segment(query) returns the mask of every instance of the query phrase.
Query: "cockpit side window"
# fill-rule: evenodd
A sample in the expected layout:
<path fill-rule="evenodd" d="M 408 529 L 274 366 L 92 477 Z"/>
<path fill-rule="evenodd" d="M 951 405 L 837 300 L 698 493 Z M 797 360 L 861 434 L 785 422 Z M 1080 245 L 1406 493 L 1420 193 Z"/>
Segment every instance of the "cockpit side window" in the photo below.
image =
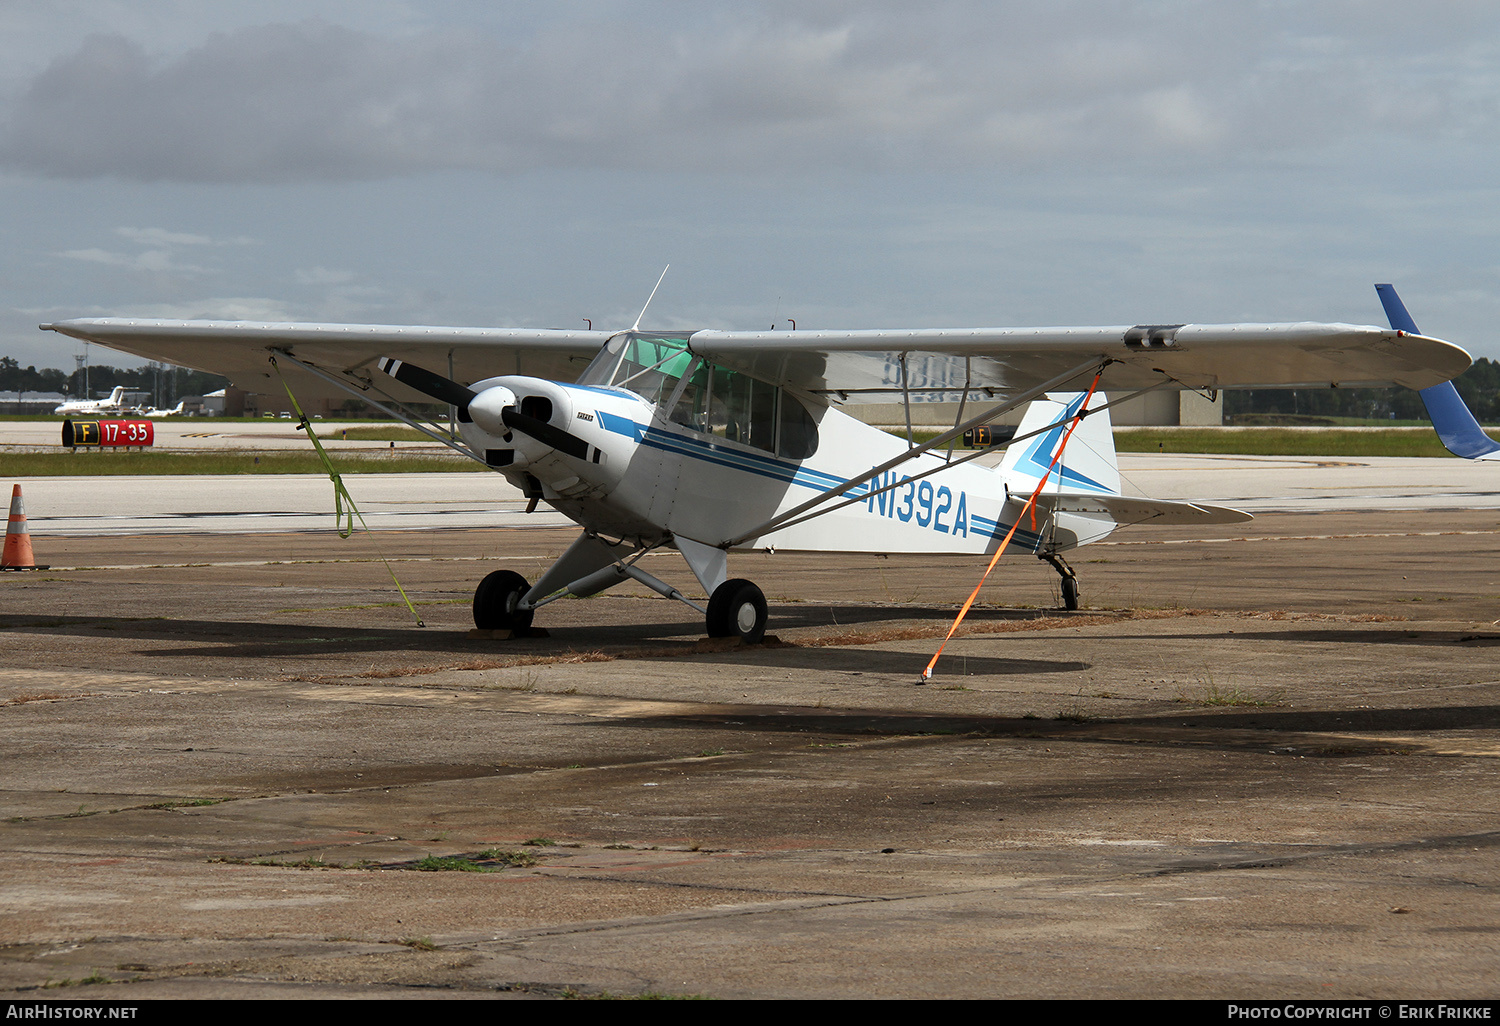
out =
<path fill-rule="evenodd" d="M 667 413 L 671 421 L 696 431 L 708 432 L 709 377 L 712 369 L 710 365 L 701 360 L 696 360 L 684 380 L 680 381 L 674 394 L 667 398 L 673 408 Z"/>
<path fill-rule="evenodd" d="M 778 389 L 774 386 L 736 371 L 716 366 L 713 370 L 707 431 L 714 435 L 769 451 L 775 452 L 776 406 Z"/>
<path fill-rule="evenodd" d="M 780 395 L 780 419 L 778 439 L 778 455 L 789 459 L 800 460 L 809 458 L 816 452 L 818 440 L 817 423 L 798 399 L 783 390 Z"/>
<path fill-rule="evenodd" d="M 711 434 L 768 451 L 789 459 L 802 460 L 811 457 L 817 449 L 817 423 L 797 398 L 772 384 L 723 367 L 713 367 L 704 430 Z"/>

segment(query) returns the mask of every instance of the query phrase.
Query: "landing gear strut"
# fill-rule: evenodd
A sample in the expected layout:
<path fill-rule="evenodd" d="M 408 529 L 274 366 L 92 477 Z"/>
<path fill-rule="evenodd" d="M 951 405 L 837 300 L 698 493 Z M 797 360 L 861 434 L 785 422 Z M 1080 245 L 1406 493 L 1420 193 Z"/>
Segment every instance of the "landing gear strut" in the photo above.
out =
<path fill-rule="evenodd" d="M 706 614 L 707 633 L 712 637 L 737 637 L 750 644 L 761 642 L 768 620 L 767 603 L 761 590 L 752 582 L 741 579 L 728 580 L 714 589 L 706 609 L 685 597 L 676 589 L 630 563 L 606 562 L 604 566 L 582 576 L 532 604 L 522 602 L 533 589 L 521 575 L 507 570 L 492 572 L 481 581 L 473 596 L 473 616 L 476 627 L 482 630 L 508 630 L 516 634 L 526 634 L 531 626 L 536 607 L 570 594 L 585 598 L 632 578 L 663 595 L 681 601 Z M 588 568 L 587 561 L 578 562 L 557 576 L 550 569 L 537 585 L 544 589 Z"/>
<path fill-rule="evenodd" d="M 502 630 L 523 631 L 530 627 L 535 610 L 518 608 L 519 600 L 529 591 L 529 585 L 522 576 L 512 571 L 503 570 L 493 572 L 486 576 L 477 587 L 473 601 L 473 616 L 476 627 L 482 630 Z"/>
<path fill-rule="evenodd" d="M 1077 576 L 1072 567 L 1056 553 L 1046 553 L 1039 557 L 1050 563 L 1059 574 L 1061 578 L 1061 591 L 1064 608 L 1070 611 L 1077 610 L 1079 606 L 1079 596 Z"/>
<path fill-rule="evenodd" d="M 751 582 L 741 579 L 730 579 L 714 590 L 709 602 L 706 619 L 707 632 L 710 637 L 738 637 L 748 644 L 758 643 L 763 637 L 768 617 L 767 605 L 761 590 Z"/>

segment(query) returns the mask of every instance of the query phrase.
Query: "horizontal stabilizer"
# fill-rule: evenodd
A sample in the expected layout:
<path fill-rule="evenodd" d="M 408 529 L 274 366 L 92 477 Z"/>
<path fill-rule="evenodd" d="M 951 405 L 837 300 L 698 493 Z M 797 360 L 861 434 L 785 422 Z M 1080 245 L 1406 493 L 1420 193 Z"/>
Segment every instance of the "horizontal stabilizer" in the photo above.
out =
<path fill-rule="evenodd" d="M 1037 498 L 1037 505 L 1052 512 L 1089 514 L 1106 516 L 1121 524 L 1150 523 L 1160 525 L 1186 524 L 1197 525 L 1242 523 L 1253 519 L 1249 513 L 1231 508 L 1190 502 L 1089 493 L 1047 492 Z"/>

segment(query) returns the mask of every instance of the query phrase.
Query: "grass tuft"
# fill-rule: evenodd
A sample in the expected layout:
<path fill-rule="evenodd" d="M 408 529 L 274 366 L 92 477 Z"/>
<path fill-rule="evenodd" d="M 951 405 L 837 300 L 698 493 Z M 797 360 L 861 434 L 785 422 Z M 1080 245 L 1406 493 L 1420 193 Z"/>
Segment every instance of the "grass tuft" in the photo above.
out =
<path fill-rule="evenodd" d="M 1057 721 L 1072 722 L 1088 722 L 1096 717 L 1080 704 L 1076 702 L 1072 705 L 1059 711 L 1052 718 Z"/>
<path fill-rule="evenodd" d="M 1234 687 L 1222 688 L 1211 684 L 1203 690 L 1202 695 L 1192 696 L 1179 692 L 1174 701 L 1179 703 L 1210 707 L 1264 707 L 1285 705 L 1284 693 L 1279 692 L 1263 697 L 1253 695 Z"/>
<path fill-rule="evenodd" d="M 518 868 L 525 868 L 537 865 L 539 861 L 536 855 L 528 851 L 495 849 L 487 849 L 474 856 L 475 860 L 498 863 L 502 866 Z M 555 843 L 548 841 L 549 845 Z"/>

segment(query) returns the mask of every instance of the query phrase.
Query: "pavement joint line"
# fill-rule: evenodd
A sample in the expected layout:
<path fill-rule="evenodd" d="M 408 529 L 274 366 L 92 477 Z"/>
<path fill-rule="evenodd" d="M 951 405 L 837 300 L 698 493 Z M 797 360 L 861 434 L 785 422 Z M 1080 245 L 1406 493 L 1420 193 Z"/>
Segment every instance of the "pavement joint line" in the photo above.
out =
<path fill-rule="evenodd" d="M 875 904 L 943 897 L 956 892 L 938 891 L 931 894 L 880 896 L 858 896 L 841 899 L 831 898 L 815 900 L 791 899 L 718 909 L 708 909 L 634 918 L 588 921 L 560 926 L 525 929 L 470 942 L 476 949 L 488 944 L 511 944 L 527 940 L 587 933 L 599 933 L 692 922 L 796 912 L 854 905 Z M 977 889 L 966 893 L 987 892 L 988 889 Z"/>
<path fill-rule="evenodd" d="M 1138 874 L 1143 876 L 1156 877 L 1201 872 L 1275 867 L 1337 857 L 1397 852 L 1500 845 L 1500 831 L 1487 831 L 1478 833 L 1424 837 L 1386 843 L 1355 843 L 1326 845 L 1317 850 L 1302 852 L 1291 852 L 1281 856 L 1208 863 L 1202 866 L 1187 865 L 1178 867 L 1167 867 Z"/>
<path fill-rule="evenodd" d="M 828 892 L 779 889 L 710 884 L 699 882 L 636 877 L 631 880 L 640 886 L 705 892 L 709 891 L 748 895 L 765 894 L 798 895 L 790 901 L 805 900 L 812 907 L 819 907 L 825 903 L 844 904 L 876 900 L 898 900 L 904 896 L 876 897 Z M 568 879 L 618 884 L 621 875 L 604 873 L 597 867 L 570 872 L 565 865 L 552 866 L 540 865 L 532 868 L 541 876 L 564 876 Z M 726 852 L 693 852 L 672 850 L 671 854 L 694 855 L 716 858 L 740 856 L 758 857 L 761 853 L 752 851 Z M 856 850 L 856 854 L 875 854 Z M 679 861 L 672 865 L 679 866 L 685 864 Z"/>

